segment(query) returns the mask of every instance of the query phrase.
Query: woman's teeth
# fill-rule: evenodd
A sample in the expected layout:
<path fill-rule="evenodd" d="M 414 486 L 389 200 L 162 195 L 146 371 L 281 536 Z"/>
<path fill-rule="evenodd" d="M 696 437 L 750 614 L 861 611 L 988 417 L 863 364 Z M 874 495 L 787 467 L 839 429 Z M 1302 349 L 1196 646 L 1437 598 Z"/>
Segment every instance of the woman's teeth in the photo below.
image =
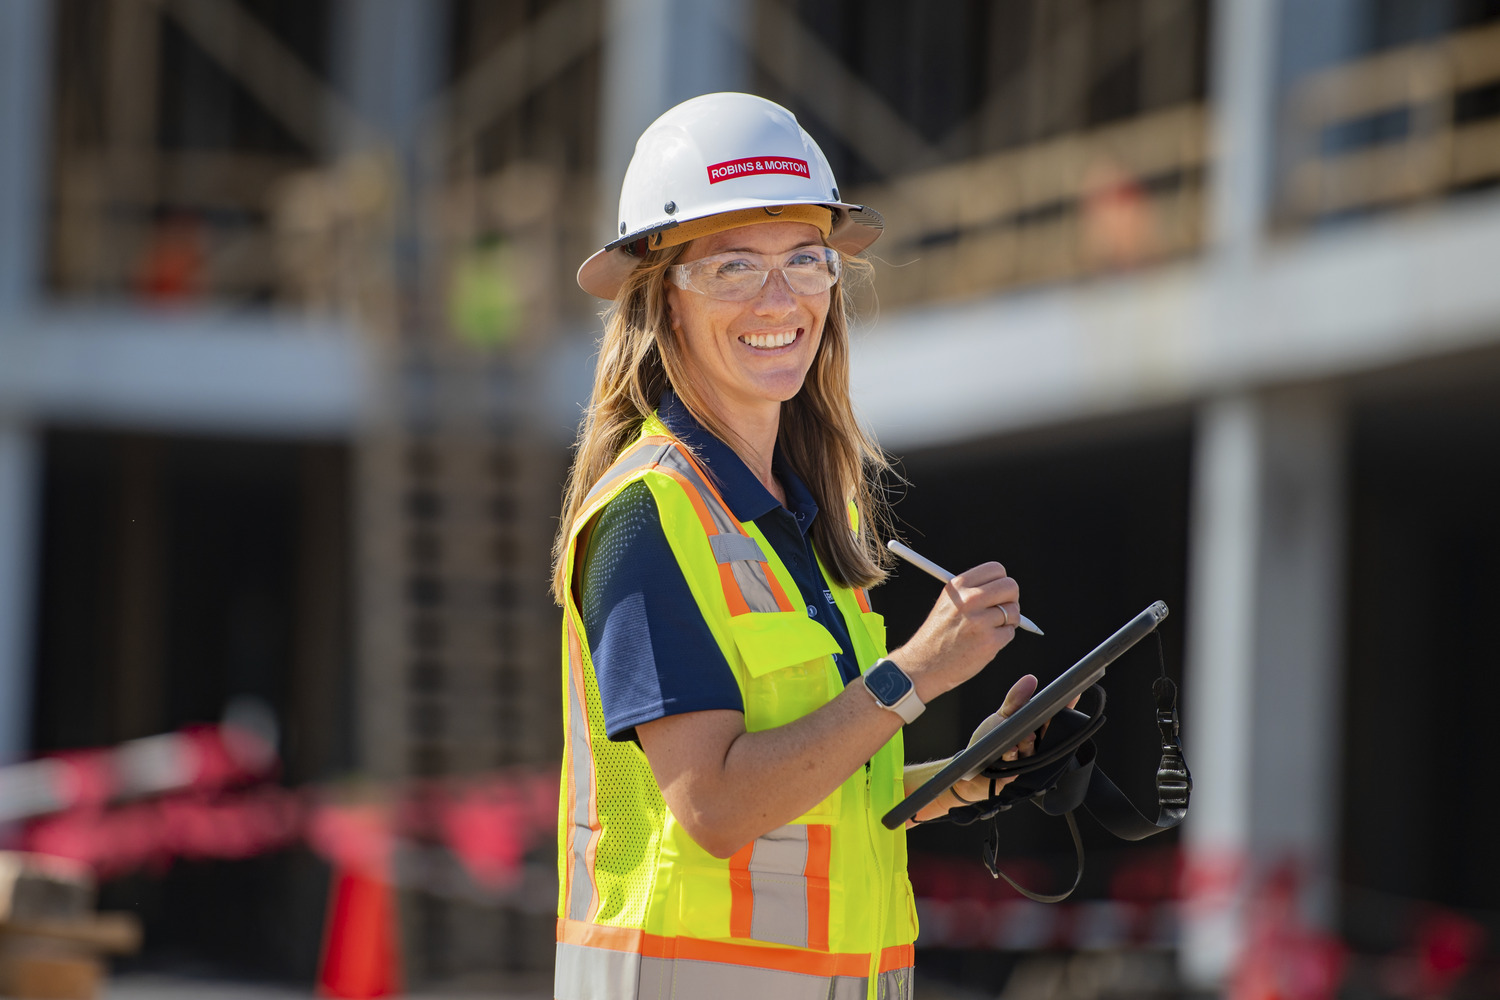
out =
<path fill-rule="evenodd" d="M 750 346 L 764 349 L 780 347 L 790 344 L 796 339 L 798 331 L 791 331 L 787 332 L 753 335 L 743 335 L 738 339 Z"/>

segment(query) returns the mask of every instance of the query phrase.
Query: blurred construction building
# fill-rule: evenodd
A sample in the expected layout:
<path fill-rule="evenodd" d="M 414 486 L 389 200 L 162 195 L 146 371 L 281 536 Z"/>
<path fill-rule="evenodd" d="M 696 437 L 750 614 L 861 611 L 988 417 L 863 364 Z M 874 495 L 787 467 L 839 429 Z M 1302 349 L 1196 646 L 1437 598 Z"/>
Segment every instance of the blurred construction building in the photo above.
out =
<path fill-rule="evenodd" d="M 1070 952 L 1146 957 L 1133 993 L 1213 989 L 1245 973 L 1269 886 L 1291 893 L 1280 923 L 1337 943 L 1337 976 L 1362 995 L 1404 995 L 1389 970 L 1436 912 L 1465 928 L 1474 970 L 1500 949 L 1496 805 L 1480 776 L 1500 765 L 1486 721 L 1500 698 L 1500 665 L 1487 638 L 1500 583 L 1500 2 L 1473 0 L 5 0 L 0 5 L 0 758 L 113 743 L 218 716 L 233 695 L 262 697 L 281 719 L 286 782 L 401 781 L 546 765 L 561 758 L 557 618 L 547 593 L 548 549 L 600 322 L 572 271 L 609 236 L 623 167 L 642 128 L 673 103 L 706 90 L 751 90 L 791 107 L 828 153 L 846 196 L 886 215 L 853 357 L 857 406 L 908 478 L 898 510 L 912 544 L 946 566 L 1004 560 L 1048 638 L 1021 637 L 967 698 L 938 703 L 908 736 L 915 753 L 950 753 L 1022 669 L 1051 677 L 1153 599 L 1166 599 L 1165 665 L 1184 682 L 1184 740 L 1197 785 L 1188 827 L 1168 844 L 1121 849 L 1091 835 L 1090 870 L 1068 925 L 985 893 L 976 832 L 914 832 L 924 977 L 989 994 Z M 311 857 L 281 856 L 140 875 L 115 889 L 146 917 L 145 964 L 296 979 L 314 963 L 327 875 Z M 402 884 L 404 942 L 412 982 L 548 980 L 552 927 L 547 886 L 489 898 L 436 869 Z M 1155 764 L 1151 652 L 1113 670 L 1101 761 L 1145 802 Z M 1069 877 L 1066 832 L 1017 815 L 1007 850 L 1042 881 Z M 935 592 L 908 571 L 874 596 L 898 637 L 918 623 Z"/>

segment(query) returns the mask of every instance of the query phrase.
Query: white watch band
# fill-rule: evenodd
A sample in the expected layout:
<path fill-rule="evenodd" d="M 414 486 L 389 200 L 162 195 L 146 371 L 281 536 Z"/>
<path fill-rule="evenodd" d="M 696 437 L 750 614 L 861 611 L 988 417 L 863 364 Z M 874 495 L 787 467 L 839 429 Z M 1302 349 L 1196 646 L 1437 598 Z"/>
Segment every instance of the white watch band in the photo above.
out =
<path fill-rule="evenodd" d="M 919 700 L 914 688 L 894 704 L 888 708 L 902 718 L 904 723 L 908 724 L 916 720 L 925 710 L 925 703 Z"/>
<path fill-rule="evenodd" d="M 915 685 L 900 667 L 892 661 L 882 658 L 871 670 L 881 668 L 895 671 L 908 680 L 909 688 L 900 698 L 891 703 L 885 702 L 869 684 L 868 675 L 862 676 L 861 681 L 879 706 L 895 713 L 907 724 L 911 723 L 925 711 L 925 704 L 916 694 Z"/>

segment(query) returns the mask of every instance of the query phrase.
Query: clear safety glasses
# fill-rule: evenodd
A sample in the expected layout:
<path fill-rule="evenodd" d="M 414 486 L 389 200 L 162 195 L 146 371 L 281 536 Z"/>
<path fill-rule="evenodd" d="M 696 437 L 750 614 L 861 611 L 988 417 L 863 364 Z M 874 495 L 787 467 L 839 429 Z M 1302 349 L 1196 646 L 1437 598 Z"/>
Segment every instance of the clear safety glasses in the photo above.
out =
<path fill-rule="evenodd" d="M 772 271 L 780 271 L 791 290 L 798 295 L 813 295 L 828 290 L 840 279 L 841 260 L 837 251 L 828 247 L 815 245 L 798 248 L 780 256 L 735 252 L 715 255 L 668 268 L 667 277 L 680 288 L 703 294 L 718 300 L 739 301 L 751 299 L 760 293 Z"/>

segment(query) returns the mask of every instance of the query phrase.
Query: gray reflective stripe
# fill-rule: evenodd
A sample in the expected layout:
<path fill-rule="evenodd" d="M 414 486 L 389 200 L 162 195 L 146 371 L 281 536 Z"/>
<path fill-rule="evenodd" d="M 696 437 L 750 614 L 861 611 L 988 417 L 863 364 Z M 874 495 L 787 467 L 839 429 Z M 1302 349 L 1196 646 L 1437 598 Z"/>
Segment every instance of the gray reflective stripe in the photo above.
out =
<path fill-rule="evenodd" d="M 858 1000 L 867 996 L 868 988 L 867 980 L 863 978 L 843 977 L 833 977 L 830 984 L 829 1000 Z"/>
<path fill-rule="evenodd" d="M 745 601 L 750 610 L 754 612 L 777 612 L 781 610 L 771 589 L 768 577 L 768 568 L 765 563 L 756 562 L 734 561 L 728 564 Z"/>
<path fill-rule="evenodd" d="M 865 1000 L 868 984 L 864 978 L 827 977 L 747 966 L 679 959 L 645 958 L 642 962 L 638 996 L 642 998 L 690 998 L 694 1000 L 827 1000 Z"/>
<path fill-rule="evenodd" d="M 640 954 L 588 947 L 559 942 L 556 949 L 554 991 L 555 1000 L 623 1000 L 637 996 L 643 959 Z"/>
<path fill-rule="evenodd" d="M 806 825 L 788 824 L 756 839 L 749 864 L 753 896 L 751 937 L 759 941 L 804 948 L 808 946 L 808 913 L 805 871 L 808 857 L 808 836 Z"/>
<path fill-rule="evenodd" d="M 738 535 L 742 533 L 739 523 L 723 506 L 682 451 L 675 447 L 668 447 L 659 460 L 659 464 L 678 473 L 688 480 L 698 491 L 719 533 Z"/>
<path fill-rule="evenodd" d="M 725 963 L 649 957 L 638 954 L 558 942 L 556 949 L 554 992 L 555 1000 L 627 1000 L 665 998 L 728 1000 L 865 1000 L 869 984 L 865 978 L 841 976 L 828 977 Z M 911 968 L 881 974 L 877 984 L 878 997 L 905 1000 L 911 999 Z"/>
<path fill-rule="evenodd" d="M 719 563 L 727 562 L 721 555 L 720 545 L 726 546 L 725 552 L 731 552 L 748 542 L 755 547 L 755 555 L 746 557 L 731 555 L 727 561 L 747 606 L 752 612 L 776 612 L 781 610 L 775 598 L 769 579 L 769 569 L 758 543 L 744 533 L 739 523 L 718 500 L 683 453 L 674 447 L 661 457 L 659 464 L 679 473 L 697 489 L 720 535 L 709 537 Z"/>
<path fill-rule="evenodd" d="M 888 971 L 879 975 L 877 986 L 877 1000 L 912 1000 L 913 990 L 914 970 L 910 967 Z"/>
<path fill-rule="evenodd" d="M 667 443 L 659 446 L 644 445 L 630 451 L 608 470 L 585 499 L 583 507 L 588 508 L 605 487 L 617 481 L 620 475 L 654 464 L 670 469 L 683 477 L 698 493 L 717 533 L 708 535 L 717 563 L 728 564 L 748 608 L 755 612 L 776 612 L 781 610 L 775 598 L 764 554 L 758 543 L 744 532 L 739 523 L 716 497 L 683 451 L 676 444 Z"/>
<path fill-rule="evenodd" d="M 710 536 L 709 540 L 717 562 L 721 564 L 738 560 L 759 563 L 764 561 L 765 557 L 758 543 L 751 537 L 741 534 L 718 534 Z"/>
<path fill-rule="evenodd" d="M 586 496 L 579 510 L 587 510 L 592 503 L 602 492 L 622 475 L 640 468 L 655 464 L 663 453 L 673 450 L 673 446 L 669 443 L 658 445 L 643 444 L 629 451 L 607 470 Z"/>
<path fill-rule="evenodd" d="M 582 692 L 576 690 L 571 663 L 568 675 L 569 705 L 569 740 L 574 801 L 572 849 L 573 861 L 567 916 L 575 920 L 587 920 L 593 894 L 593 888 L 586 853 L 593 832 L 590 821 L 590 802 L 592 794 L 592 757 L 587 737 L 587 721 L 582 702 Z M 575 646 L 570 637 L 569 654 L 571 660 Z"/>

